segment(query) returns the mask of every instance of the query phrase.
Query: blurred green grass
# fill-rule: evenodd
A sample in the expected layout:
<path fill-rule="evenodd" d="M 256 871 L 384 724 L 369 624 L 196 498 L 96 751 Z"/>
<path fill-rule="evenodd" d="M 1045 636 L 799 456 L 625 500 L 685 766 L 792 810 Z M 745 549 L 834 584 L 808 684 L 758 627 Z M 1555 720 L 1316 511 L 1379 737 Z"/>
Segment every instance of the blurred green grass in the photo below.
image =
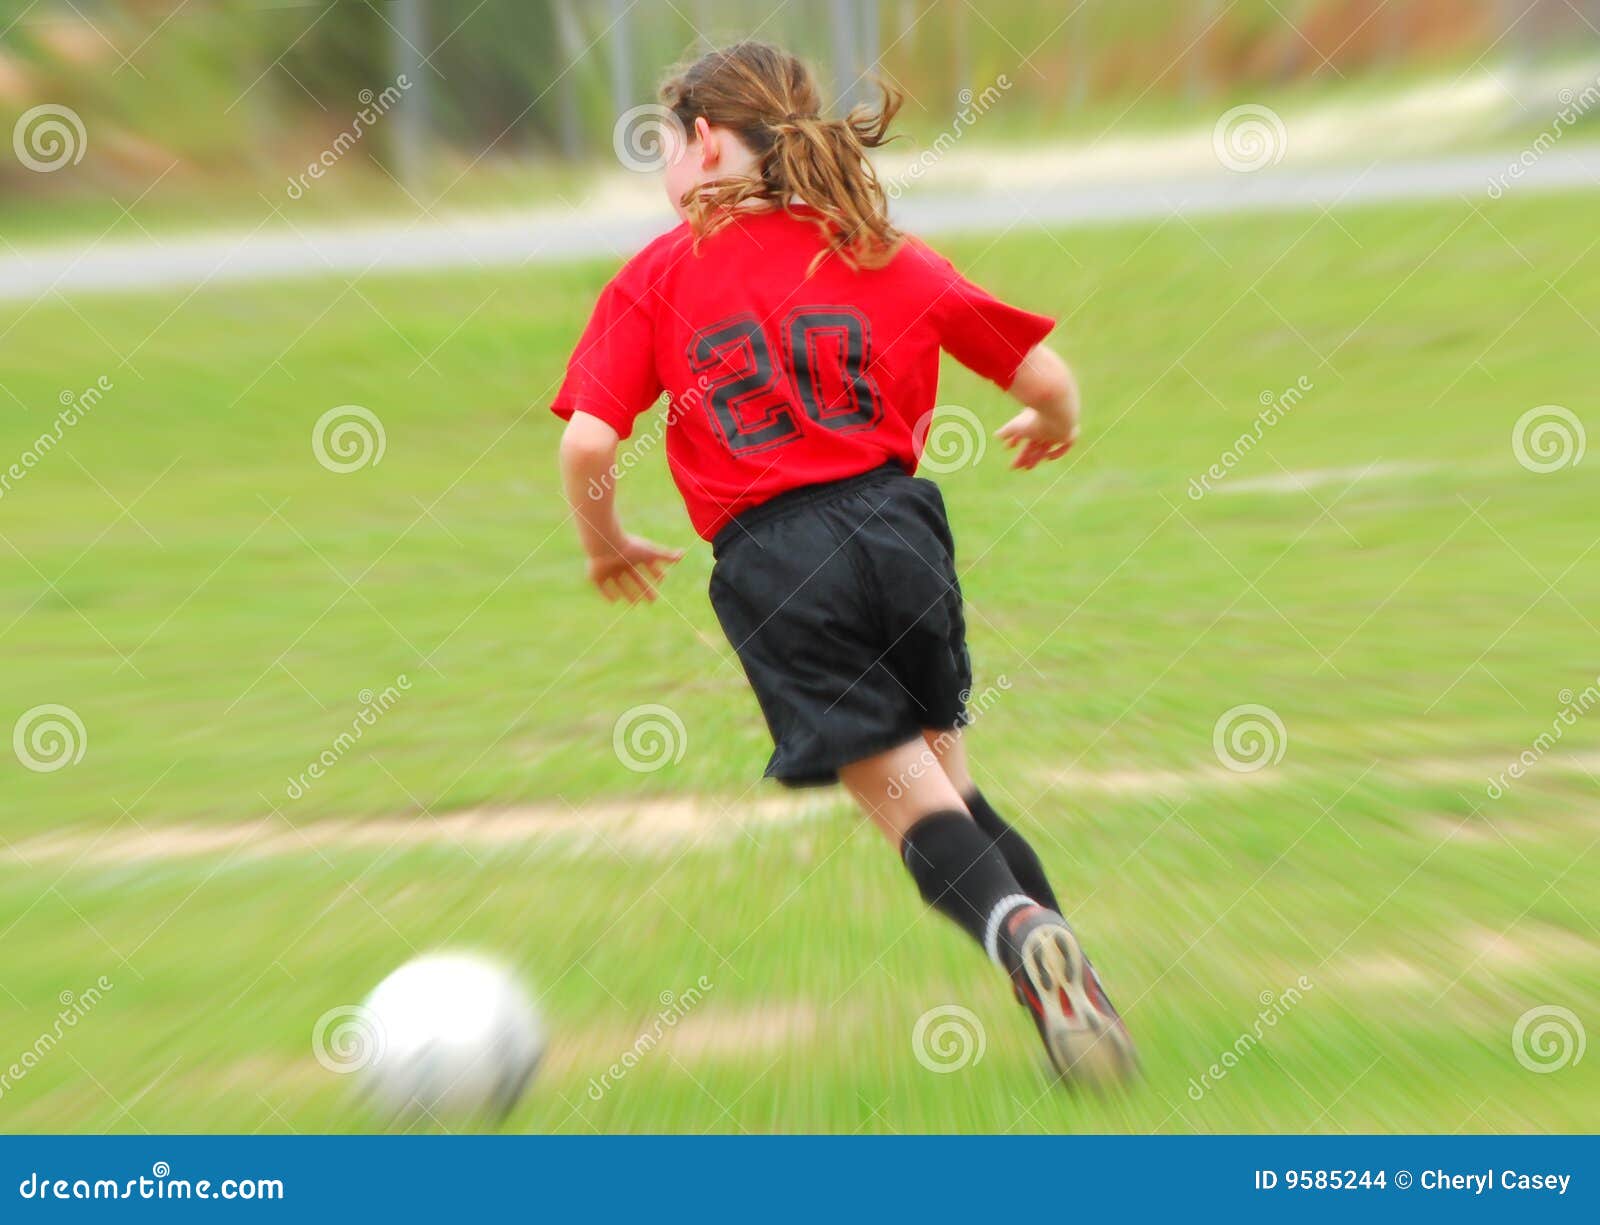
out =
<path fill-rule="evenodd" d="M 17 1130 L 340 1130 L 370 1125 L 310 1054 L 312 1026 L 415 950 L 448 940 L 503 950 L 540 986 L 555 1034 L 553 1065 L 512 1126 L 581 1130 L 1579 1130 L 1593 1127 L 1594 1060 L 1537 1076 L 1513 1057 L 1512 1026 L 1536 1004 L 1597 1015 L 1594 780 L 1554 759 L 1494 802 L 1483 789 L 1594 676 L 1593 464 L 1536 475 L 1513 458 L 1512 425 L 1539 404 L 1590 412 L 1600 290 L 1587 195 L 1532 200 L 1028 233 L 951 245 L 958 264 L 1011 299 L 1056 312 L 1087 397 L 1086 439 L 1062 465 L 1024 477 L 1005 470 L 1000 451 L 943 478 L 961 551 L 979 686 L 1009 682 L 970 736 L 981 780 L 1037 841 L 1143 1047 L 1145 1083 L 1107 1101 L 1049 1090 L 1026 1021 L 958 935 L 924 915 L 890 854 L 846 814 L 687 845 L 573 844 L 214 855 L 120 864 L 43 852 L 40 839 L 272 819 L 286 827 L 382 815 L 430 818 L 468 807 L 702 795 L 747 805 L 768 748 L 754 702 L 703 598 L 709 550 L 693 549 L 653 610 L 618 610 L 589 596 L 556 489 L 548 399 L 605 265 L 45 302 L 1 314 L 0 441 L 7 464 L 51 423 L 61 394 L 109 380 L 103 401 L 0 499 L 0 605 L 8 720 L 43 702 L 71 706 L 88 730 L 84 760 L 51 774 L 3 764 L 0 1028 L 18 1053 L 100 974 L 116 985 L 41 1064 L 0 1094 L 0 1126 Z M 585 1087 L 649 1025 L 661 994 L 707 975 L 698 1046 L 656 1050 L 596 1103 Z M 1269 705 L 1288 730 L 1284 760 L 1248 777 L 1218 771 L 1211 736 L 1221 714 L 1246 702 Z M 984 1060 L 951 1076 L 926 1072 L 911 1050 L 917 1016 L 951 1001 L 975 1009 L 988 1035 Z M 654 774 L 631 774 L 611 751 L 618 716 L 644 702 L 667 703 L 687 730 L 683 760 Z M 314 422 L 342 403 L 376 412 L 387 437 L 380 464 L 340 476 L 312 458 Z M 635 528 L 677 543 L 691 534 L 657 455 L 626 477 L 621 503 Z M 1312 390 L 1215 491 L 1197 502 L 1186 491 L 1274 395 L 1304 378 Z M 302 799 L 284 787 L 352 724 L 362 700 L 405 675 L 412 687 Z M 1242 1063 L 1195 1102 L 1188 1087 L 1301 974 L 1315 985 Z M 998 425 L 1003 398 L 957 369 L 940 395 Z M 1283 493 L 1244 482 L 1376 464 L 1408 465 Z M 1562 753 L 1597 743 L 1580 722 Z"/>

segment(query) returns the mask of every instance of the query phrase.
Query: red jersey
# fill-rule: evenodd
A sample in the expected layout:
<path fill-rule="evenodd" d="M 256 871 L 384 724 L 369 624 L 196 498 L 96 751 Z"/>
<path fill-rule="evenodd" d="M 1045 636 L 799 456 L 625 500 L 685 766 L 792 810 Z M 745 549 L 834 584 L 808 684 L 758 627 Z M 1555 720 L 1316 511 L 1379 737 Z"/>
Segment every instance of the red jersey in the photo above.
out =
<path fill-rule="evenodd" d="M 907 240 L 885 268 L 857 270 L 831 255 L 807 273 L 824 241 L 814 221 L 779 210 L 747 212 L 698 243 L 685 223 L 654 241 L 626 264 L 602 292 L 551 409 L 564 420 L 583 410 L 629 437 L 637 420 L 665 391 L 667 460 L 697 533 L 709 540 L 737 514 L 792 488 L 855 476 L 895 459 L 914 472 L 935 406 L 940 349 L 1003 388 L 1009 386 L 1022 359 L 1054 327 L 1053 319 L 1007 305 L 963 278 L 947 260 L 916 240 Z"/>

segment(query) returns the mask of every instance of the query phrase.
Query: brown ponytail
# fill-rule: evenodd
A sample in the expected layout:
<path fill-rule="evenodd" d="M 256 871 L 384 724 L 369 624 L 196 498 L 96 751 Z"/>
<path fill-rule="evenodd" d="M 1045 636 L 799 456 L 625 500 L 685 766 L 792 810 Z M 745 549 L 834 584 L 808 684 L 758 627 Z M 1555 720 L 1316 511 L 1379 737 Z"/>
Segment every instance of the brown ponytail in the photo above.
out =
<path fill-rule="evenodd" d="M 827 244 L 811 267 L 833 252 L 858 267 L 881 267 L 892 258 L 902 238 L 888 220 L 886 196 L 864 151 L 886 144 L 888 127 L 902 102 L 900 94 L 879 83 L 883 98 L 879 107 L 857 106 L 841 119 L 822 118 L 818 87 L 808 66 L 795 56 L 762 42 L 744 42 L 707 53 L 663 83 L 660 96 L 688 133 L 697 117 L 735 132 L 758 158 L 759 179 L 735 178 L 703 183 L 681 201 L 697 235 L 709 234 L 732 218 L 732 210 L 752 201 L 765 201 L 791 210 L 797 202 L 811 207 Z"/>

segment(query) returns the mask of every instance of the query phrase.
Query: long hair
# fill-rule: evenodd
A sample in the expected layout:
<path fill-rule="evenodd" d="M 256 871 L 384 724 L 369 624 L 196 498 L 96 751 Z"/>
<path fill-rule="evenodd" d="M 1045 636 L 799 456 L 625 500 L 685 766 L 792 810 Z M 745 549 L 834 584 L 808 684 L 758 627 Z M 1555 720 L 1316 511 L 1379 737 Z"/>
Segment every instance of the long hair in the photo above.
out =
<path fill-rule="evenodd" d="M 810 208 L 827 244 L 811 268 L 829 254 L 838 254 L 855 267 L 881 267 L 893 257 L 902 239 L 888 219 L 885 193 L 864 153 L 887 142 L 887 130 L 902 101 L 900 94 L 878 82 L 882 97 L 879 107 L 859 105 L 842 118 L 823 118 L 819 90 L 809 66 L 792 54 L 762 42 L 746 41 L 707 53 L 669 77 L 661 87 L 661 98 L 691 136 L 696 118 L 733 131 L 759 159 L 757 178 L 735 177 L 710 181 L 689 192 L 681 202 L 697 237 L 709 234 L 731 219 L 736 208 L 752 201 L 766 201 L 791 211 L 797 202 Z"/>

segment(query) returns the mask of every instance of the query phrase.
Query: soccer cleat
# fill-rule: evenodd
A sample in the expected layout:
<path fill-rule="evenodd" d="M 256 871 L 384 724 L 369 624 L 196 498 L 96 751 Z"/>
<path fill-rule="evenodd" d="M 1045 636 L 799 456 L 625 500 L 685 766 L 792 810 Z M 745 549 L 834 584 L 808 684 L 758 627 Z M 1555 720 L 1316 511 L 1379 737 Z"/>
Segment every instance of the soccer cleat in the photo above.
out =
<path fill-rule="evenodd" d="M 1137 1068 L 1136 1052 L 1123 1022 L 1102 988 L 1073 931 L 1059 914 L 1036 905 L 1021 906 L 1005 919 L 1002 955 L 1019 1001 L 1030 1010 L 1048 1054 L 1060 1075 L 1068 1081 L 1102 1087 L 1130 1078 Z"/>

